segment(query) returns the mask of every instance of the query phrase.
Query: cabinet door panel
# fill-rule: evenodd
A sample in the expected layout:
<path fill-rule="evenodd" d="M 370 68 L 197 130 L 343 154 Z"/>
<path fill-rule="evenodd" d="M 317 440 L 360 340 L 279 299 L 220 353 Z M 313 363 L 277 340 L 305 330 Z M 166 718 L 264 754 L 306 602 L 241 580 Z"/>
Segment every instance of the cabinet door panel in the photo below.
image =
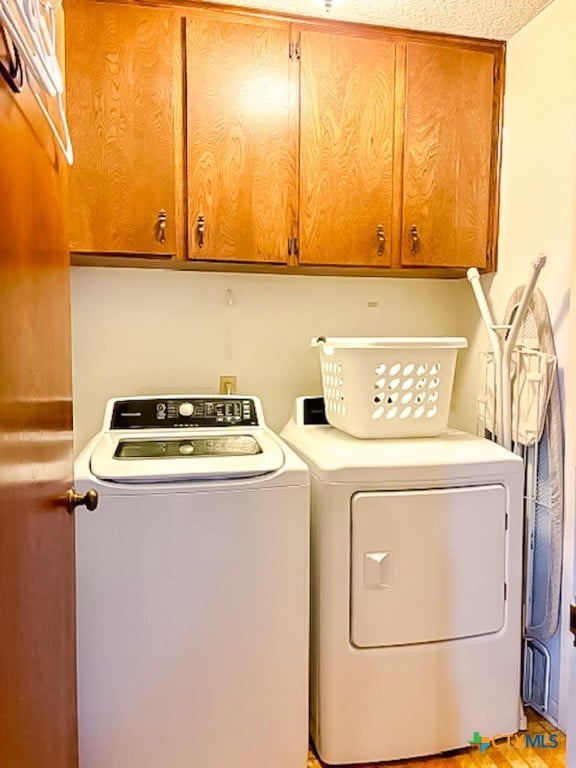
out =
<path fill-rule="evenodd" d="M 70 127 L 75 156 L 69 182 L 71 250 L 79 252 L 146 254 L 174 254 L 176 247 L 175 218 L 175 192 L 174 77 L 175 63 L 180 58 L 177 20 L 170 11 L 90 2 L 70 2 L 66 8 L 67 27 L 66 42 L 67 96 Z M 158 213 L 163 208 L 166 212 L 165 242 L 159 242 Z"/>
<path fill-rule="evenodd" d="M 404 175 L 401 260 L 403 265 L 484 266 L 489 242 L 494 82 L 494 54 L 490 53 L 409 42 L 407 46 Z M 417 228 L 413 237 L 411 231 L 413 225 Z"/>
<path fill-rule="evenodd" d="M 365 265 L 377 266 L 390 264 L 392 229 L 392 191 L 394 123 L 395 45 L 387 41 L 303 31 L 301 39 L 300 196 L 300 260 L 302 264 Z"/>
<path fill-rule="evenodd" d="M 223 261 L 266 262 L 286 263 L 294 217 L 295 189 L 295 161 L 290 132 L 289 42 L 288 25 L 273 26 L 194 18 L 187 21 L 187 122 L 189 258 Z M 203 234 L 199 230 L 198 217 L 204 217 Z"/>

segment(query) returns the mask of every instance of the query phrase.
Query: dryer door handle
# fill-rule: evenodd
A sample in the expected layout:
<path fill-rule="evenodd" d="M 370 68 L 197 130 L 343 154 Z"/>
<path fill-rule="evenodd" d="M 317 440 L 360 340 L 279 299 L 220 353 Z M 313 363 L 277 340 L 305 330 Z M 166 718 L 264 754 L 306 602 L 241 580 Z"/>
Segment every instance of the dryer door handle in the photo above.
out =
<path fill-rule="evenodd" d="M 367 552 L 364 556 L 364 589 L 384 589 L 392 587 L 392 553 L 388 551 L 386 552 Z"/>

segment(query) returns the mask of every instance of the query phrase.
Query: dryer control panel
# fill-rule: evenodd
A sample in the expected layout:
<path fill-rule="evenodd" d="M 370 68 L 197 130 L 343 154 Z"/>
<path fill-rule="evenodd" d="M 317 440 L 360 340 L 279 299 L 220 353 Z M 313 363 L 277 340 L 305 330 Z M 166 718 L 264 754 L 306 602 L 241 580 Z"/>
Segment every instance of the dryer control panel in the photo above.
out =
<path fill-rule="evenodd" d="M 189 396 L 191 397 L 158 397 L 118 400 L 114 403 L 111 415 L 109 430 L 148 429 L 241 427 L 260 427 L 256 406 L 253 398 L 244 398 Z"/>

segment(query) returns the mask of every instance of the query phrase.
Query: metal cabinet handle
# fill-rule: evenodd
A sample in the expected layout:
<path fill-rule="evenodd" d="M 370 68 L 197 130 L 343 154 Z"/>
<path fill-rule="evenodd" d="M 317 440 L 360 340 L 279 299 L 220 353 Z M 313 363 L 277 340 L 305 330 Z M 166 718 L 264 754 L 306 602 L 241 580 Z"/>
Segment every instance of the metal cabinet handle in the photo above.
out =
<path fill-rule="evenodd" d="M 410 233 L 412 241 L 411 252 L 413 256 L 417 255 L 420 249 L 420 240 L 417 226 L 413 223 L 410 229 Z"/>
<path fill-rule="evenodd" d="M 385 233 L 383 224 L 379 224 L 376 229 L 377 233 L 377 238 L 378 242 L 377 253 L 378 257 L 382 257 L 384 255 L 386 238 L 385 237 Z"/>
<path fill-rule="evenodd" d="M 158 213 L 157 217 L 156 236 L 156 240 L 162 244 L 166 241 L 166 236 L 167 214 L 165 209 L 161 209 Z"/>
<path fill-rule="evenodd" d="M 205 217 L 202 215 L 198 215 L 197 220 L 197 224 L 196 231 L 197 229 L 198 247 L 203 249 L 205 242 Z"/>
<path fill-rule="evenodd" d="M 98 492 L 94 489 L 90 489 L 83 494 L 76 493 L 75 489 L 73 487 L 67 491 L 67 504 L 68 510 L 71 514 L 77 506 L 85 506 L 89 511 L 93 511 L 97 508 L 99 499 Z"/>

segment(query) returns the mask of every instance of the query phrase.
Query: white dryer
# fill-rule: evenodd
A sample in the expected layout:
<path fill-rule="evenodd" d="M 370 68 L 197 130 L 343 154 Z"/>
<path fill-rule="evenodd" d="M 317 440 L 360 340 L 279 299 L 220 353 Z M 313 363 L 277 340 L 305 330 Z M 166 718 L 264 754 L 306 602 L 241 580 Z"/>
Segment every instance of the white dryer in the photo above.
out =
<path fill-rule="evenodd" d="M 309 476 L 306 465 L 265 426 L 261 405 L 256 397 L 156 397 L 109 400 L 102 430 L 85 448 L 74 465 L 78 492 L 94 488 L 101 499 L 96 511 L 76 510 L 79 737 L 81 768 L 255 768 L 271 761 L 282 768 L 306 768 L 308 731 Z"/>
<path fill-rule="evenodd" d="M 492 442 L 453 429 L 435 438 L 387 439 L 357 439 L 325 424 L 322 398 L 299 398 L 294 416 L 280 434 L 311 467 L 311 596 L 311 733 L 321 759 L 330 764 L 359 763 L 408 758 L 467 746 L 476 731 L 486 737 L 513 733 L 519 729 L 520 707 L 522 517 L 522 460 Z"/>

